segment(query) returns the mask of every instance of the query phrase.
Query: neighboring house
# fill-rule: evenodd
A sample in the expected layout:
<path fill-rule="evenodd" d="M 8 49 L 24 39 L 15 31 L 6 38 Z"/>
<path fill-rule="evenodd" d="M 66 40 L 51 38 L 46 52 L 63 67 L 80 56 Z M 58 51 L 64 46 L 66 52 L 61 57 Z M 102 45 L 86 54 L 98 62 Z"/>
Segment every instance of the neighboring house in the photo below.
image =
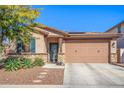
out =
<path fill-rule="evenodd" d="M 121 37 L 117 39 L 117 48 L 121 49 L 120 50 L 120 62 L 123 63 L 124 63 L 124 21 L 123 21 L 118 24 L 114 26 L 105 32 L 108 33 L 121 33 L 123 35 Z"/>
<path fill-rule="evenodd" d="M 97 33 L 79 32 L 69 32 L 69 33 L 58 30 L 50 27 L 44 27 L 40 26 L 33 28 L 34 30 L 34 32 L 32 32 L 32 37 L 30 42 L 31 43 L 25 46 L 20 42 L 15 41 L 12 45 L 10 49 L 9 55 L 12 56 L 23 56 L 32 58 L 39 57 L 43 58 L 45 62 L 50 62 L 54 63 L 57 62 L 72 63 L 104 63 L 117 62 L 116 41 L 117 38 L 120 37 L 120 34 L 116 33 Z"/>

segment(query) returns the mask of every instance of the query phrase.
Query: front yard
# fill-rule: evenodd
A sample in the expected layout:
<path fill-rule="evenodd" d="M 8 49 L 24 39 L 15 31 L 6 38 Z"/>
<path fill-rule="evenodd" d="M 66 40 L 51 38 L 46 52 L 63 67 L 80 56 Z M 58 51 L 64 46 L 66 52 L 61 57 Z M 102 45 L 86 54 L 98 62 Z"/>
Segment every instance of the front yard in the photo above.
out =
<path fill-rule="evenodd" d="M 61 85 L 63 84 L 63 80 L 64 70 L 63 68 L 47 68 L 37 67 L 33 67 L 35 68 L 27 69 L 21 69 L 17 71 L 8 72 L 10 71 L 5 71 L 5 69 L 1 69 L 0 72 L 0 85 Z"/>

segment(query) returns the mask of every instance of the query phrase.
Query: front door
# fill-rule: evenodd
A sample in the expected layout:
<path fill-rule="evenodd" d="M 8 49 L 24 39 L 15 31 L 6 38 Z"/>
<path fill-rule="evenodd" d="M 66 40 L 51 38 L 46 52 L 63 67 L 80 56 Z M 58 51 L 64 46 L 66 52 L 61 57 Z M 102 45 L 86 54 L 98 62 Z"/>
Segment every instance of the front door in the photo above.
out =
<path fill-rule="evenodd" d="M 50 62 L 56 63 L 58 58 L 58 43 L 50 43 Z"/>

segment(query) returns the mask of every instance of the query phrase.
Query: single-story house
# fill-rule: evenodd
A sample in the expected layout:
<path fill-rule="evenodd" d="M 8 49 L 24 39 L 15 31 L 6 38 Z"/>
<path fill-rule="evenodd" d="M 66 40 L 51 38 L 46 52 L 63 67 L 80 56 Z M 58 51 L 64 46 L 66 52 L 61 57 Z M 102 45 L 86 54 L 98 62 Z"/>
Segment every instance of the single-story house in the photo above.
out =
<path fill-rule="evenodd" d="M 45 26 L 47 27 L 37 26 L 39 27 L 33 27 L 32 37 L 29 45 L 25 48 L 23 44 L 20 42 L 15 41 L 13 44 L 11 44 L 9 51 L 9 56 L 23 56 L 32 58 L 38 57 L 42 58 L 45 62 L 49 62 L 53 63 L 57 62 L 72 63 L 104 63 L 117 62 L 117 48 L 116 44 L 117 38 L 121 37 L 120 33 L 107 33 L 83 32 L 66 32 L 62 31 L 49 27 Z"/>
<path fill-rule="evenodd" d="M 119 62 L 124 63 L 124 21 L 123 21 L 119 23 L 114 26 L 106 31 L 106 33 L 121 33 L 123 35 L 121 37 L 117 39 L 117 48 L 119 49 L 119 53 L 120 59 L 119 57 Z"/>

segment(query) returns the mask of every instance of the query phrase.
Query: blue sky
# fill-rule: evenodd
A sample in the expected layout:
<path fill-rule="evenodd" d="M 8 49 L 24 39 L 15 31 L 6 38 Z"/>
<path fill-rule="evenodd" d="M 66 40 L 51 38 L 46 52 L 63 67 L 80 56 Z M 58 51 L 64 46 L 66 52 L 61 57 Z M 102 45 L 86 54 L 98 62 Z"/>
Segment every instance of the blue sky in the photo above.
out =
<path fill-rule="evenodd" d="M 42 24 L 52 27 L 57 29 L 62 30 L 69 32 L 103 32 L 120 22 L 124 20 L 124 6 L 103 6 L 93 5 L 95 6 L 87 5 L 54 5 L 50 5 L 42 6 L 44 5 L 40 5 L 38 6 L 32 6 L 35 8 L 42 8 L 44 9 L 40 11 L 41 13 L 40 17 L 39 18 L 38 17 L 36 21 L 41 23 Z"/>

